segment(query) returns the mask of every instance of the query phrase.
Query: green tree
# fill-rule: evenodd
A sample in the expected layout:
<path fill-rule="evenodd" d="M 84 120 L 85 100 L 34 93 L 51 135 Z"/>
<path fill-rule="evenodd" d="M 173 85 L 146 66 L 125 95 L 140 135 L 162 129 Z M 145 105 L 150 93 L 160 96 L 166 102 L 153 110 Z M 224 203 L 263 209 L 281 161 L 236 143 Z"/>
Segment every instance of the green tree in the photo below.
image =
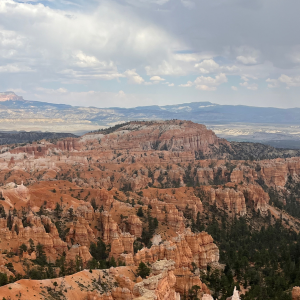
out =
<path fill-rule="evenodd" d="M 59 203 L 57 201 L 56 205 L 55 210 L 54 208 L 57 217 L 60 218 L 61 216 L 62 209 Z"/>
<path fill-rule="evenodd" d="M 137 275 L 143 278 L 145 278 L 150 275 L 150 270 L 151 272 L 150 268 L 148 268 L 146 264 L 142 262 L 140 262 L 137 270 Z"/>
<path fill-rule="evenodd" d="M 37 254 L 36 263 L 42 266 L 46 265 L 47 263 L 47 258 L 44 250 L 44 246 L 42 244 L 38 243 L 37 247 L 36 245 L 36 250 Z"/>
<path fill-rule="evenodd" d="M 4 273 L 0 273 L 0 286 L 2 286 L 8 284 L 8 279 L 6 274 Z"/>
<path fill-rule="evenodd" d="M 19 252 L 21 256 L 23 253 L 24 252 L 28 251 L 27 250 L 27 246 L 23 243 L 19 248 Z"/>
<path fill-rule="evenodd" d="M 30 237 L 29 241 L 30 247 L 30 253 L 31 253 L 35 251 L 35 247 L 34 242 Z"/>
<path fill-rule="evenodd" d="M 144 215 L 142 207 L 139 207 L 137 212 L 137 216 L 140 217 L 144 217 Z"/>
<path fill-rule="evenodd" d="M 107 259 L 108 255 L 105 243 L 100 239 L 99 239 L 97 243 L 98 244 L 92 243 L 91 242 L 90 248 L 90 252 L 93 257 L 94 258 L 98 261 L 104 260 Z"/>

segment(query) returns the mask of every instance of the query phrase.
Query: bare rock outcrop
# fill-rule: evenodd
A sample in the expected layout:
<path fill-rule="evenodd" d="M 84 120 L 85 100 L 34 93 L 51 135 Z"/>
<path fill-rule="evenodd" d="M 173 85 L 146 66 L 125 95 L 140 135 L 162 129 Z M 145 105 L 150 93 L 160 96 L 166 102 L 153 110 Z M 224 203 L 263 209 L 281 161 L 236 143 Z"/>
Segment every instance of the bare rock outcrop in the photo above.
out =
<path fill-rule="evenodd" d="M 151 300 L 153 299 L 162 300 L 166 299 L 173 300 L 177 300 L 181 298 L 175 291 L 174 287 L 176 282 L 176 278 L 173 272 L 174 266 L 174 261 L 162 260 L 157 262 L 152 265 L 152 274 L 146 279 L 139 283 L 135 284 L 133 291 L 134 296 L 141 300 L 147 299 Z"/>
<path fill-rule="evenodd" d="M 238 191 L 236 191 L 233 189 L 228 188 L 222 189 L 218 188 L 220 189 L 211 189 L 211 193 L 210 194 L 212 204 L 216 204 L 217 206 L 222 208 L 233 212 L 242 216 L 246 214 L 246 205 L 244 196 L 242 192 Z"/>
<path fill-rule="evenodd" d="M 217 246 L 213 243 L 212 237 L 205 232 L 203 232 L 196 234 L 192 233 L 188 228 L 184 233 L 180 234 L 175 238 L 171 241 L 166 241 L 159 245 L 153 245 L 150 249 L 144 248 L 139 251 L 134 255 L 134 260 L 137 265 L 141 261 L 151 263 L 161 259 L 169 259 L 174 260 L 176 268 L 185 267 L 190 267 L 193 261 L 198 267 L 202 268 L 206 268 L 208 263 L 219 262 L 219 250 Z"/>
<path fill-rule="evenodd" d="M 130 234 L 131 234 L 137 237 L 141 237 L 142 233 L 142 223 L 138 216 L 134 215 L 130 215 L 127 220 L 128 225 Z"/>
<path fill-rule="evenodd" d="M 292 300 L 300 300 L 300 288 L 299 286 L 295 286 L 294 288 L 293 286 L 292 293 Z"/>

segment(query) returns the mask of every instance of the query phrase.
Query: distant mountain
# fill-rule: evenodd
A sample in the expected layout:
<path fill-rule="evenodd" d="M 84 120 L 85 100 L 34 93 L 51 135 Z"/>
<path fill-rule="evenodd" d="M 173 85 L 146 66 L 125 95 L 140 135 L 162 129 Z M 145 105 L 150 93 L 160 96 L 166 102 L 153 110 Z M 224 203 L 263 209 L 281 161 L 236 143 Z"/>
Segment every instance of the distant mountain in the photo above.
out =
<path fill-rule="evenodd" d="M 124 108 L 114 107 L 110 108 L 82 107 L 67 105 L 25 100 L 11 92 L 0 93 L 0 118 L 25 118 L 32 117 L 33 119 L 44 118 L 61 118 L 67 120 L 77 119 L 90 121 L 100 126 L 108 126 L 114 123 L 140 119 L 151 120 L 180 119 L 185 119 L 208 124 L 220 124 L 237 122 L 248 123 L 300 124 L 300 108 L 284 109 L 268 107 L 256 107 L 240 105 L 221 105 L 208 102 L 198 102 L 161 106 L 143 106 L 131 108 Z M 7 116 L 7 109 L 12 110 L 10 116 Z M 23 115 L 26 110 L 26 116 Z M 4 115 L 4 109 L 6 114 Z"/>
<path fill-rule="evenodd" d="M 67 105 L 25 100 L 12 92 L 0 93 L 0 131 L 13 130 L 64 132 L 70 132 L 79 134 L 125 122 L 137 120 L 168 120 L 173 119 L 190 120 L 197 123 L 206 124 L 210 128 L 216 129 L 216 126 L 223 125 L 227 125 L 219 135 L 226 138 L 230 136 L 230 140 L 254 141 L 265 142 L 270 136 L 270 140 L 274 142 L 274 134 L 271 138 L 268 131 L 260 131 L 263 126 L 270 126 L 274 124 L 287 127 L 284 133 L 281 128 L 276 128 L 276 134 L 281 135 L 278 143 L 283 147 L 285 146 L 285 140 L 292 141 L 295 139 L 300 140 L 300 108 L 284 109 L 268 107 L 256 107 L 240 105 L 220 105 L 209 102 L 197 102 L 163 106 L 143 106 L 131 108 L 124 108 L 114 107 L 110 108 L 82 107 Z M 246 133 L 246 135 L 237 128 L 237 124 L 248 124 L 253 129 L 251 133 Z M 234 123 L 235 131 L 232 138 L 232 130 L 228 131 Z M 298 132 L 290 133 L 295 126 L 299 128 Z M 257 134 L 259 130 L 259 139 Z"/>

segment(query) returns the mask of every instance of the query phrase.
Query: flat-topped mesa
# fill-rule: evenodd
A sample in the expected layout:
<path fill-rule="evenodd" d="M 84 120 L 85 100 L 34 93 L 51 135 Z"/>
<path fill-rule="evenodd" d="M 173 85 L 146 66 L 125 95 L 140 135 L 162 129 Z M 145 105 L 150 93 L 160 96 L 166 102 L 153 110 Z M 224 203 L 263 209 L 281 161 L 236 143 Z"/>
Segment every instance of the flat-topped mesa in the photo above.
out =
<path fill-rule="evenodd" d="M 100 140 L 100 146 L 105 149 L 120 150 L 158 150 L 181 151 L 200 151 L 204 154 L 208 154 L 212 152 L 212 147 L 218 148 L 220 144 L 224 144 L 230 148 L 230 143 L 216 136 L 213 131 L 207 129 L 205 125 L 197 124 L 190 121 L 170 120 L 172 121 L 150 122 L 131 122 L 120 127 L 111 133 L 99 136 L 99 134 L 95 135 L 95 140 Z M 83 137 L 83 142 L 86 142 L 87 137 L 92 140 L 92 135 L 90 134 Z"/>
<path fill-rule="evenodd" d="M 243 193 L 240 191 L 236 191 L 233 189 L 228 188 L 222 189 L 218 188 L 220 189 L 211 189 L 211 191 L 210 195 L 212 204 L 216 204 L 217 206 L 240 215 L 242 216 L 246 214 L 247 213 L 245 199 Z"/>
<path fill-rule="evenodd" d="M 17 95 L 13 92 L 12 91 L 9 91 L 5 92 L 0 92 L 0 102 L 9 101 L 20 101 L 24 100 L 23 97 Z"/>

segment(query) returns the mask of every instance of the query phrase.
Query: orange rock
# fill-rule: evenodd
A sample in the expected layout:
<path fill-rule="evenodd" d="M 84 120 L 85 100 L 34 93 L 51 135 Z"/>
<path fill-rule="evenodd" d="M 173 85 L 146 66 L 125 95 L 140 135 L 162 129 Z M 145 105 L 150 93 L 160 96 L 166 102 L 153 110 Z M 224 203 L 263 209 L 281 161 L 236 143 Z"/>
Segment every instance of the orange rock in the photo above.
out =
<path fill-rule="evenodd" d="M 184 233 L 180 234 L 175 238 L 171 241 L 166 241 L 161 244 L 157 246 L 153 245 L 150 249 L 144 248 L 137 252 L 134 257 L 135 264 L 138 265 L 140 261 L 151 263 L 163 259 L 174 260 L 176 268 L 183 267 L 190 267 L 193 261 L 198 267 L 202 268 L 206 268 L 208 263 L 219 262 L 219 250 L 217 246 L 213 243 L 212 237 L 205 232 L 203 232 L 196 234 L 192 233 L 188 228 Z"/>
<path fill-rule="evenodd" d="M 162 261 L 158 261 L 152 265 L 152 275 L 142 281 L 135 284 L 133 291 L 134 297 L 144 297 L 138 299 L 156 299 L 161 300 L 165 299 L 174 300 L 178 299 L 180 296 L 176 292 L 174 288 L 176 282 L 176 278 L 173 272 L 174 266 L 174 261 L 163 260 Z"/>
<path fill-rule="evenodd" d="M 141 237 L 142 231 L 142 223 L 139 218 L 138 216 L 134 215 L 130 215 L 127 220 L 128 226 L 129 226 L 129 230 L 130 234 L 131 234 L 137 237 Z"/>
<path fill-rule="evenodd" d="M 95 242 L 95 236 L 93 231 L 90 227 L 88 222 L 82 217 L 78 217 L 78 219 L 75 223 L 75 225 L 73 221 L 71 224 L 69 232 L 67 236 L 66 237 L 66 241 L 70 244 L 74 244 L 76 243 L 82 246 L 86 246 L 89 247 L 91 242 Z M 73 241 L 73 243 L 71 243 L 71 238 Z"/>
<path fill-rule="evenodd" d="M 66 258 L 67 261 L 73 260 L 75 263 L 77 256 L 79 259 L 80 257 L 85 266 L 86 264 L 86 263 L 92 259 L 92 257 L 87 247 L 85 246 L 81 246 L 73 245 L 67 253 Z"/>
<path fill-rule="evenodd" d="M 219 207 L 220 207 L 233 212 L 242 216 L 246 214 L 246 206 L 245 199 L 243 193 L 239 191 L 235 191 L 234 189 L 224 188 L 226 189 L 211 189 L 210 198 L 211 196 L 211 202 Z"/>
<path fill-rule="evenodd" d="M 292 293 L 292 300 L 300 300 L 300 287 L 296 286 L 294 288 L 293 286 Z"/>

